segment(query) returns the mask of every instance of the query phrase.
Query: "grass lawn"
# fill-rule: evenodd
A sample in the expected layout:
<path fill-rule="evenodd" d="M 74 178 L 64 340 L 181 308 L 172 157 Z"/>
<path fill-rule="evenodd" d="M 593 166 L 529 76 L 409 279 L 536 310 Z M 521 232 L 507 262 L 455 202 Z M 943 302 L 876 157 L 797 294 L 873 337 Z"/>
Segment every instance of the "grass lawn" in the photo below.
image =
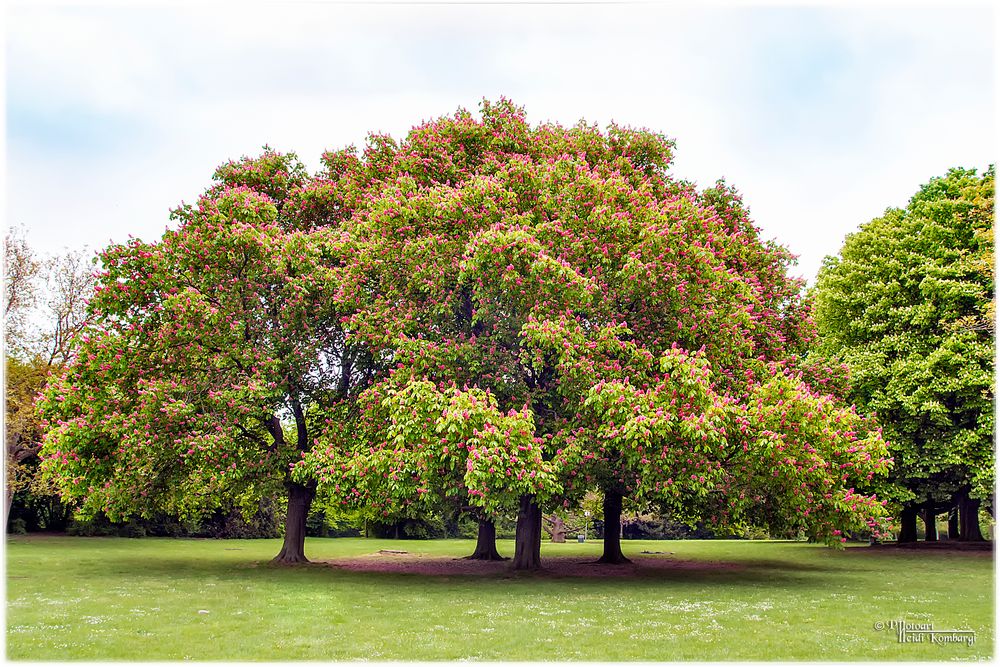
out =
<path fill-rule="evenodd" d="M 371 660 L 484 660 L 665 661 L 688 660 L 981 660 L 993 656 L 994 578 L 992 554 L 880 550 L 854 546 L 842 551 L 796 542 L 706 541 L 626 541 L 623 548 L 629 557 L 673 559 L 657 568 L 638 568 L 634 575 L 602 575 L 598 565 L 586 576 L 558 576 L 560 556 L 598 556 L 600 543 L 543 544 L 543 558 L 554 565 L 550 574 L 514 575 L 504 570 L 485 574 L 437 575 L 358 571 L 322 565 L 285 568 L 266 563 L 280 548 L 279 540 L 217 540 L 15 537 L 7 541 L 7 658 L 17 660 Z M 309 538 L 306 553 L 314 560 L 344 559 L 390 548 L 429 558 L 470 554 L 472 541 L 401 541 Z M 933 626 L 935 630 L 974 630 L 974 644 L 899 643 L 896 632 L 874 626 L 897 619 Z M 512 554 L 512 542 L 500 540 L 501 553 Z M 661 556 L 641 555 L 642 550 L 669 552 Z"/>

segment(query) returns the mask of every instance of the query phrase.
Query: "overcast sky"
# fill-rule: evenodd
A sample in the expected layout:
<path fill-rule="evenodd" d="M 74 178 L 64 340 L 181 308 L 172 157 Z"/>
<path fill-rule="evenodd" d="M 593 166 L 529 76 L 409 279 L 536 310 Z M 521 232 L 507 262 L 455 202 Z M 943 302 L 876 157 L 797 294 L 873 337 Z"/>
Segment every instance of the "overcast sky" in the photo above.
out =
<path fill-rule="evenodd" d="M 23 3 L 8 3 L 6 21 L 6 223 L 25 227 L 30 243 L 46 252 L 86 246 L 96 249 L 132 235 L 151 240 L 163 232 L 170 207 L 197 198 L 219 162 L 257 152 L 263 144 L 296 153 L 314 170 L 324 149 L 363 144 L 368 132 L 387 132 L 398 138 L 419 122 L 505 95 L 526 108 L 530 121 L 620 123 L 662 131 L 678 142 L 674 174 L 708 186 L 721 176 L 741 190 L 759 227 L 801 257 L 796 273 L 812 280 L 825 255 L 838 253 L 845 235 L 891 206 L 903 206 L 920 184 L 954 166 L 984 168 L 996 159 L 994 76 L 996 17 L 991 5 L 862 7 L 642 4 L 435 3 L 364 6 L 317 1 L 281 4 Z"/>

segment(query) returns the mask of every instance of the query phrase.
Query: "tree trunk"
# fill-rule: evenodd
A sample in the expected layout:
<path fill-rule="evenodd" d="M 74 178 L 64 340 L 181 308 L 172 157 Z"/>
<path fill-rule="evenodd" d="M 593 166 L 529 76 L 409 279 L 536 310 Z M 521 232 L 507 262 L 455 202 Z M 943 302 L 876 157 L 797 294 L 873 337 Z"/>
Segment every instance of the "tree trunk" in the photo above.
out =
<path fill-rule="evenodd" d="M 492 520 L 486 519 L 480 519 L 478 532 L 477 543 L 473 554 L 465 557 L 465 559 L 476 560 L 497 561 L 508 560 L 499 554 L 496 547 L 496 533 L 495 524 Z"/>
<path fill-rule="evenodd" d="M 934 510 L 933 501 L 928 501 L 928 503 L 923 510 L 923 521 L 925 525 L 925 541 L 930 542 L 934 542 L 938 541 L 938 535 L 936 523 L 936 517 Z"/>
<path fill-rule="evenodd" d="M 513 564 L 513 570 L 536 570 L 541 568 L 540 554 L 542 523 L 541 508 L 536 504 L 534 495 L 521 495 L 516 528 L 515 545 Z"/>
<path fill-rule="evenodd" d="M 915 508 L 911 507 L 904 507 L 901 513 L 900 521 L 901 525 L 899 534 L 897 540 L 898 543 L 909 543 L 917 541 L 916 524 L 917 513 Z"/>
<path fill-rule="evenodd" d="M 272 562 L 286 564 L 307 563 L 309 562 L 304 553 L 304 543 L 306 531 L 306 521 L 316 488 L 295 483 L 287 484 L 288 492 L 288 501 L 285 525 L 285 534 L 282 549 Z"/>
<path fill-rule="evenodd" d="M 5 489 L 5 509 L 3 517 L 4 518 L 5 532 L 10 526 L 10 513 L 12 505 L 13 493 L 8 484 Z"/>
<path fill-rule="evenodd" d="M 956 506 L 949 510 L 948 524 L 948 540 L 959 540 L 959 514 L 958 507 Z"/>
<path fill-rule="evenodd" d="M 967 494 L 962 494 L 959 503 L 959 532 L 961 541 L 985 541 L 981 532 L 979 518 L 979 514 L 980 500 L 969 498 Z"/>
<path fill-rule="evenodd" d="M 543 515 L 543 527 L 545 531 L 549 533 L 551 541 L 555 543 L 565 543 L 566 539 L 566 524 L 558 515 L 554 515 L 550 518 Z"/>
<path fill-rule="evenodd" d="M 603 511 L 604 523 L 603 556 L 596 562 L 610 564 L 630 563 L 631 561 L 625 557 L 621 550 L 621 520 L 623 496 L 616 491 L 604 490 Z"/>

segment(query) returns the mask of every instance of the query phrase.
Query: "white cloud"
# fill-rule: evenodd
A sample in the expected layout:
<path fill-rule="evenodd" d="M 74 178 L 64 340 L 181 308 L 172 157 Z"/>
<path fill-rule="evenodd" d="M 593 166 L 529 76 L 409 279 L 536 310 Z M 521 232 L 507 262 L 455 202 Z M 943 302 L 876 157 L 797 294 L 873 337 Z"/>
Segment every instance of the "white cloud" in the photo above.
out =
<path fill-rule="evenodd" d="M 799 272 L 811 278 L 824 255 L 838 252 L 843 236 L 890 205 L 902 205 L 921 183 L 955 165 L 984 167 L 994 156 L 993 24 L 960 8 L 943 11 L 687 8 L 654 5 L 503 7 L 496 6 L 366 7 L 302 3 L 290 5 L 66 8 L 19 8 L 8 12 L 8 220 L 28 226 L 34 244 L 52 249 L 124 239 L 129 233 L 148 238 L 162 232 L 170 206 L 197 197 L 218 163 L 257 150 L 264 143 L 296 152 L 315 169 L 322 149 L 362 143 L 369 130 L 402 135 L 415 123 L 504 94 L 525 106 L 532 121 L 616 121 L 664 132 L 678 141 L 677 174 L 706 185 L 723 175 L 743 192 L 760 227 L 803 257 Z"/>

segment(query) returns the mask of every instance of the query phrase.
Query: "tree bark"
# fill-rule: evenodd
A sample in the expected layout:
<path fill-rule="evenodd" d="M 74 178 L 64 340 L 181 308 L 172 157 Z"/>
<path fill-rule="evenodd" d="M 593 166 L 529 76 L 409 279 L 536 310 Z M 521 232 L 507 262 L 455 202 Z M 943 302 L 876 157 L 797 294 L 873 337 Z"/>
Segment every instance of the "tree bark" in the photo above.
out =
<path fill-rule="evenodd" d="M 958 507 L 956 506 L 949 509 L 948 524 L 948 540 L 959 540 L 959 516 Z"/>
<path fill-rule="evenodd" d="M 965 541 L 985 541 L 980 528 L 979 515 L 980 501 L 977 499 L 972 499 L 966 494 L 962 494 L 958 504 L 959 514 L 959 528 L 960 540 Z"/>
<path fill-rule="evenodd" d="M 911 507 L 904 507 L 901 513 L 900 522 L 901 526 L 897 541 L 899 543 L 909 543 L 917 541 L 916 524 L 917 513 L 915 508 Z"/>
<path fill-rule="evenodd" d="M 309 563 L 304 553 L 304 543 L 306 531 L 306 521 L 315 493 L 315 487 L 294 483 L 287 484 L 288 492 L 288 501 L 285 525 L 285 533 L 282 549 L 272 562 L 283 564 Z"/>
<path fill-rule="evenodd" d="M 936 517 L 934 510 L 933 501 L 928 501 L 928 503 L 923 510 L 923 520 L 925 527 L 925 541 L 930 542 L 934 542 L 938 541 L 938 535 L 936 523 Z"/>
<path fill-rule="evenodd" d="M 476 546 L 473 554 L 465 557 L 465 559 L 474 560 L 499 561 L 509 560 L 499 554 L 496 547 L 496 533 L 495 524 L 492 520 L 486 519 L 480 519 Z"/>
<path fill-rule="evenodd" d="M 603 555 L 597 562 L 608 564 L 619 564 L 632 562 L 622 554 L 621 545 L 621 520 L 623 496 L 616 491 L 605 490 L 604 494 L 603 509 L 604 524 Z"/>
<path fill-rule="evenodd" d="M 551 541 L 555 543 L 565 543 L 566 539 L 566 524 L 557 514 L 550 517 L 543 515 L 543 529 L 549 533 Z"/>
<path fill-rule="evenodd" d="M 536 570 L 541 568 L 540 554 L 542 523 L 541 508 L 537 505 L 535 495 L 521 495 L 516 528 L 515 545 L 513 564 L 513 570 Z"/>
<path fill-rule="evenodd" d="M 13 492 L 8 485 L 5 489 L 5 509 L 3 517 L 4 520 L 5 530 L 9 529 L 10 521 L 10 513 L 12 505 L 13 496 Z"/>

